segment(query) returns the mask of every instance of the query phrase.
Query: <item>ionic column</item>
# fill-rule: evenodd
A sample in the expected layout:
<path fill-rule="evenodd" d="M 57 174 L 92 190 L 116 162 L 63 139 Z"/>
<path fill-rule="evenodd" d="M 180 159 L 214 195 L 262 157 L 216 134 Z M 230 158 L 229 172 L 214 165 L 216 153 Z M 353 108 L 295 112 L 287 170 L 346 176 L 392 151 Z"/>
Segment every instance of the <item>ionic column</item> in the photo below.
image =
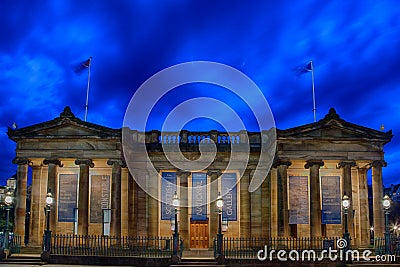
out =
<path fill-rule="evenodd" d="M 322 236 L 322 230 L 321 226 L 322 220 L 321 212 L 320 189 L 320 185 L 319 170 L 321 166 L 324 166 L 324 162 L 321 160 L 307 160 L 305 166 L 306 169 L 310 169 L 310 237 L 318 237 Z"/>
<path fill-rule="evenodd" d="M 343 161 L 339 163 L 337 167 L 341 169 L 342 174 L 342 178 L 343 194 L 348 196 L 350 200 L 350 205 L 348 209 L 349 210 L 349 214 L 347 217 L 348 230 L 350 234 L 350 236 L 354 239 L 355 235 L 354 234 L 354 223 L 353 210 L 354 210 L 353 206 L 354 200 L 353 202 L 352 187 L 351 168 L 356 166 L 356 165 L 355 161 Z M 344 231 L 344 219 L 342 223 L 343 233 Z"/>
<path fill-rule="evenodd" d="M 211 185 L 210 194 L 212 202 L 210 202 L 210 219 L 209 221 L 210 231 L 209 246 L 212 247 L 213 245 L 213 238 L 217 235 L 218 227 L 218 213 L 216 205 L 216 199 L 218 195 L 218 184 L 217 180 L 220 175 L 221 175 L 221 171 L 217 170 L 208 170 L 207 175 L 211 177 Z"/>
<path fill-rule="evenodd" d="M 139 203 L 135 203 L 135 198 L 136 191 L 135 189 L 137 185 L 135 181 L 130 172 L 128 172 L 128 236 L 136 236 L 137 234 L 137 229 L 135 219 L 136 214 L 135 211 L 135 204 L 137 205 Z"/>
<path fill-rule="evenodd" d="M 41 192 L 41 179 L 43 167 L 40 165 L 33 165 L 32 168 L 32 179 L 31 200 L 30 219 L 29 242 L 30 246 L 40 246 L 42 242 L 43 236 L 43 232 L 41 229 L 41 223 L 40 223 L 43 218 L 44 214 L 42 209 L 40 208 L 40 204 L 43 198 L 44 192 Z"/>
<path fill-rule="evenodd" d="M 181 205 L 180 210 L 180 234 L 183 240 L 183 242 L 184 248 L 189 248 L 190 244 L 189 236 L 188 219 L 188 177 L 190 174 L 190 172 L 178 171 L 177 174 L 180 178 L 180 201 Z"/>
<path fill-rule="evenodd" d="M 360 247 L 368 247 L 370 244 L 370 237 L 369 214 L 368 194 L 367 173 L 368 168 L 359 168 L 358 170 L 359 182 L 359 188 L 358 186 L 359 194 L 359 206 L 360 228 Z"/>
<path fill-rule="evenodd" d="M 26 204 L 27 179 L 27 175 L 29 159 L 14 158 L 13 163 L 18 165 L 17 170 L 17 183 L 15 199 L 15 223 L 14 230 L 15 234 L 19 235 L 24 237 L 25 231 Z"/>
<path fill-rule="evenodd" d="M 74 161 L 76 165 L 79 165 L 80 169 L 79 182 L 78 217 L 78 234 L 83 235 L 87 235 L 88 233 L 89 218 L 88 214 L 89 200 L 89 167 L 93 168 L 95 163 L 90 159 L 78 159 Z"/>
<path fill-rule="evenodd" d="M 384 237 L 384 230 L 385 225 L 384 218 L 384 212 L 382 204 L 383 194 L 382 170 L 382 167 L 386 167 L 387 163 L 383 160 L 379 160 L 371 162 L 372 170 L 372 185 L 373 205 L 373 209 L 374 237 Z"/>
<path fill-rule="evenodd" d="M 261 205 L 262 213 L 262 237 L 271 237 L 271 180 L 271 173 L 269 173 L 267 177 L 262 184 L 261 189 L 261 194 L 262 200 Z"/>
<path fill-rule="evenodd" d="M 58 198 L 57 173 L 57 166 L 62 167 L 63 167 L 63 164 L 57 159 L 45 159 L 43 162 L 44 165 L 48 165 L 47 192 L 51 191 L 53 198 L 53 204 L 51 208 L 52 212 L 51 211 L 50 222 L 50 228 L 54 234 L 55 232 L 56 234 L 57 220 L 57 215 L 58 217 L 57 210 L 58 205 L 57 202 Z M 45 197 L 43 193 L 43 198 Z"/>
<path fill-rule="evenodd" d="M 240 236 L 243 237 L 250 237 L 251 233 L 250 229 L 251 225 L 251 198 L 249 190 L 248 191 L 249 183 L 250 179 L 249 178 L 251 171 L 252 170 L 246 170 L 243 174 L 242 178 L 240 181 Z"/>
<path fill-rule="evenodd" d="M 289 236 L 289 214 L 288 205 L 287 172 L 287 168 L 292 165 L 290 161 L 281 159 L 276 161 L 273 166 L 273 167 L 277 168 L 277 182 L 278 204 L 278 235 L 281 236 L 285 236 L 285 237 Z"/>
<path fill-rule="evenodd" d="M 121 167 L 125 165 L 122 160 L 118 159 L 108 159 L 107 164 L 112 166 L 112 173 L 111 196 L 111 213 L 110 232 L 111 236 L 121 236 Z"/>

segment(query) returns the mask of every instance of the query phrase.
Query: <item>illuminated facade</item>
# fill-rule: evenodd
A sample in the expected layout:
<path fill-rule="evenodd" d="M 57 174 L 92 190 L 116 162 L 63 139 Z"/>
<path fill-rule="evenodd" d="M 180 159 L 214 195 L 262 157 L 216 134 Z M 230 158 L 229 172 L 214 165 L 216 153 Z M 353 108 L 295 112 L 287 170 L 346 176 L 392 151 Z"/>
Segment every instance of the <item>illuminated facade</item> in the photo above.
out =
<path fill-rule="evenodd" d="M 261 186 L 256 191 L 249 193 L 248 188 L 259 153 L 260 133 L 248 133 L 248 138 L 243 137 L 244 131 L 229 135 L 219 131 L 199 132 L 181 131 L 178 136 L 161 136 L 159 131 L 151 131 L 143 134 L 152 163 L 159 173 L 158 177 L 150 177 L 146 170 L 140 169 L 130 172 L 126 166 L 123 154 L 121 129 L 113 129 L 79 120 L 67 107 L 57 118 L 43 123 L 8 131 L 9 138 L 16 142 L 16 156 L 13 162 L 17 164 L 16 219 L 14 232 L 24 235 L 26 208 L 25 204 L 28 168 L 32 168 L 31 216 L 29 230 L 29 245 L 41 245 L 45 222 L 44 214 L 45 196 L 48 190 L 52 192 L 55 202 L 51 212 L 51 231 L 60 234 L 83 234 L 123 236 L 168 236 L 172 233 L 174 209 L 169 203 L 176 190 L 176 184 L 181 186 L 178 193 L 182 206 L 179 211 L 179 232 L 186 248 L 208 248 L 213 246 L 212 239 L 217 234 L 218 214 L 214 201 L 206 205 L 195 205 L 214 198 L 220 192 L 224 195 L 223 228 L 225 237 L 330 236 L 343 236 L 343 219 L 340 200 L 344 194 L 350 197 L 353 216 L 349 216 L 349 231 L 354 245 L 362 247 L 370 243 L 367 174 L 372 169 L 373 207 L 375 238 L 384 234 L 384 215 L 381 203 L 383 195 L 382 170 L 385 165 L 383 148 L 392 138 L 391 131 L 385 133 L 350 123 L 340 118 L 332 108 L 324 118 L 317 122 L 285 130 L 277 130 L 277 150 L 273 166 Z M 178 170 L 171 165 L 162 152 L 161 142 L 179 142 L 181 151 L 187 158 L 196 159 L 199 155 L 199 142 L 205 138 L 211 138 L 217 145 L 216 158 L 206 170 L 191 173 Z M 228 160 L 231 142 L 251 143 L 250 160 L 242 176 L 236 171 L 224 172 Z M 148 187 L 160 199 L 165 200 L 167 204 L 149 196 L 138 185 L 135 180 L 157 181 Z M 221 183 L 211 183 L 221 176 Z"/>

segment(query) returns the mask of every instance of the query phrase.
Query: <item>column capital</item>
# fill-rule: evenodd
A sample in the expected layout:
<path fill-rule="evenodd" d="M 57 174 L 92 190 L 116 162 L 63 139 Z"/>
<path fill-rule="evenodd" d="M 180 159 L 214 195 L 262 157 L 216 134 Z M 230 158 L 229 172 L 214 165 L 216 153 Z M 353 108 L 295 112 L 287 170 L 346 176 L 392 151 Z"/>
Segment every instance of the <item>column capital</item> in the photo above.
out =
<path fill-rule="evenodd" d="M 346 161 L 342 161 L 337 164 L 336 168 L 338 169 L 348 167 L 356 167 L 357 165 L 355 161 L 353 160 L 344 160 Z"/>
<path fill-rule="evenodd" d="M 309 159 L 311 160 L 307 160 L 305 165 L 303 166 L 307 169 L 308 169 L 313 166 L 316 165 L 319 167 L 317 168 L 324 166 L 324 162 L 321 160 Z"/>
<path fill-rule="evenodd" d="M 376 161 L 372 161 L 370 165 L 372 166 L 370 167 L 385 167 L 387 166 L 387 162 L 383 160 L 374 160 Z"/>
<path fill-rule="evenodd" d="M 127 167 L 126 166 L 126 164 L 123 160 L 119 159 L 110 159 L 106 161 L 108 162 L 107 163 L 108 165 L 112 165 L 116 164 L 123 168 Z"/>
<path fill-rule="evenodd" d="M 43 164 L 46 165 L 52 164 L 56 165 L 60 167 L 63 167 L 64 166 L 60 160 L 56 159 L 45 159 L 44 161 L 43 159 Z"/>
<path fill-rule="evenodd" d="M 17 157 L 13 159 L 12 162 L 13 164 L 22 165 L 26 165 L 32 162 L 30 160 L 26 158 L 21 158 Z"/>
<path fill-rule="evenodd" d="M 279 166 L 284 165 L 288 167 L 292 165 L 292 162 L 288 159 L 280 158 L 282 159 L 276 158 L 273 163 L 272 166 L 273 168 L 277 168 Z"/>
<path fill-rule="evenodd" d="M 179 176 L 183 176 L 188 177 L 191 173 L 192 172 L 182 170 L 178 170 L 177 172 L 176 170 L 176 175 Z"/>
<path fill-rule="evenodd" d="M 214 176 L 218 177 L 222 175 L 222 174 L 221 170 L 207 170 L 207 175 L 210 176 Z"/>
<path fill-rule="evenodd" d="M 92 160 L 90 159 L 76 159 L 75 162 L 76 165 L 87 165 L 92 168 L 94 167 L 94 164 Z"/>

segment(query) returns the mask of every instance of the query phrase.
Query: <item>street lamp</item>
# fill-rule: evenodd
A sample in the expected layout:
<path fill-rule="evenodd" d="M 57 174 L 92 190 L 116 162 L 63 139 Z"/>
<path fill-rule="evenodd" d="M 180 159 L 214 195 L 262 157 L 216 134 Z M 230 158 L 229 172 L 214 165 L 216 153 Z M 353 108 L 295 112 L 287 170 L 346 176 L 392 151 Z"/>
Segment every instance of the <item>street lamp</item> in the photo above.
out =
<path fill-rule="evenodd" d="M 224 205 L 224 202 L 221 196 L 220 192 L 219 191 L 218 196 L 216 201 L 216 205 L 218 209 L 219 218 L 218 221 L 218 225 L 217 244 L 217 254 L 220 256 L 222 256 L 222 243 L 223 239 L 222 228 L 222 209 Z"/>
<path fill-rule="evenodd" d="M 344 230 L 344 234 L 343 238 L 345 239 L 347 243 L 345 249 L 346 251 L 350 246 L 350 236 L 348 230 L 348 217 L 347 219 L 348 213 L 348 209 L 350 206 L 350 200 L 348 196 L 346 195 L 344 195 L 342 199 L 342 205 L 344 212 L 344 225 L 345 229 Z"/>
<path fill-rule="evenodd" d="M 173 255 L 175 255 L 175 257 L 178 253 L 179 247 L 179 241 L 178 222 L 178 209 L 180 205 L 180 201 L 176 191 L 175 193 L 172 200 L 172 204 L 174 208 L 175 214 L 175 228 L 173 236 Z"/>
<path fill-rule="evenodd" d="M 51 193 L 50 189 L 49 189 L 45 199 L 46 205 L 45 209 L 46 215 L 46 227 L 45 234 L 44 247 L 44 251 L 45 251 L 49 252 L 50 250 L 51 237 L 50 222 L 50 213 L 51 207 L 53 203 L 53 197 Z"/>
<path fill-rule="evenodd" d="M 391 205 L 391 201 L 389 196 L 387 195 L 385 195 L 383 199 L 382 204 L 384 209 L 385 217 L 385 253 L 387 256 L 390 252 L 390 241 L 389 224 L 389 219 L 388 217 L 390 212 L 389 211 Z"/>
<path fill-rule="evenodd" d="M 13 203 L 12 191 L 8 191 L 4 200 L 6 211 L 6 222 L 4 238 L 3 243 L 3 249 L 8 249 L 9 241 L 9 224 L 10 210 Z"/>
<path fill-rule="evenodd" d="M 374 243 L 374 228 L 372 225 L 370 228 L 370 244 L 373 245 Z"/>

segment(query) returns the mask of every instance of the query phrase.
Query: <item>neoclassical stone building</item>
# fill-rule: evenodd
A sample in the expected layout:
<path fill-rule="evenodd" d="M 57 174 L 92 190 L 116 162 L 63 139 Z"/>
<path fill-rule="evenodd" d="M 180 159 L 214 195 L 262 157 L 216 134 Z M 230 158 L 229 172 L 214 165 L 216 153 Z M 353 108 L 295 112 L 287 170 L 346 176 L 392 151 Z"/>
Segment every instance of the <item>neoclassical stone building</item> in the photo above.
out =
<path fill-rule="evenodd" d="M 147 236 L 164 236 L 172 234 L 173 210 L 169 204 L 176 189 L 173 185 L 181 185 L 179 194 L 182 205 L 179 212 L 179 230 L 186 248 L 208 248 L 212 246 L 212 238 L 217 234 L 218 214 L 214 203 L 196 207 L 196 202 L 201 198 L 211 199 L 221 191 L 224 195 L 223 228 L 225 237 L 265 237 L 292 236 L 296 237 L 339 236 L 343 235 L 343 213 L 341 209 L 341 199 L 344 194 L 350 197 L 352 214 L 348 219 L 352 243 L 360 247 L 369 245 L 370 225 L 368 198 L 367 173 L 372 169 L 373 213 L 373 223 L 376 237 L 384 234 L 384 215 L 381 203 L 383 196 L 382 168 L 386 166 L 384 159 L 384 145 L 392 140 L 392 132 L 382 132 L 356 125 L 341 119 L 333 108 L 323 119 L 317 122 L 284 130 L 277 130 L 276 153 L 273 166 L 261 186 L 256 191 L 249 193 L 248 186 L 256 164 L 250 161 L 241 178 L 238 172 L 224 172 L 231 142 L 251 142 L 250 159 L 258 157 L 261 133 L 248 133 L 248 138 L 242 138 L 243 131 L 229 136 L 223 132 L 192 132 L 182 131 L 176 136 L 165 137 L 158 131 L 143 132 L 149 156 L 158 172 L 158 177 L 150 177 L 147 171 L 138 169 L 132 173 L 126 167 L 122 144 L 122 129 L 112 129 L 80 120 L 66 107 L 59 117 L 49 121 L 14 130 L 9 129 L 7 136 L 16 143 L 16 156 L 13 162 L 17 164 L 16 219 L 14 232 L 24 236 L 28 168 L 32 168 L 31 212 L 29 238 L 29 245 L 40 245 L 45 227 L 45 195 L 50 189 L 55 201 L 51 213 L 51 231 L 61 234 L 79 234 Z M 181 151 L 189 158 L 198 155 L 199 142 L 205 138 L 211 138 L 217 145 L 217 159 L 205 170 L 186 172 L 174 168 L 163 155 L 161 142 L 179 142 Z M 163 203 L 150 196 L 136 183 L 137 179 L 157 181 L 151 188 L 156 195 L 168 203 Z M 222 177 L 220 184 L 207 186 L 204 190 L 196 190 L 198 185 L 211 184 L 217 177 Z M 233 185 L 227 192 L 224 188 L 227 184 Z"/>

